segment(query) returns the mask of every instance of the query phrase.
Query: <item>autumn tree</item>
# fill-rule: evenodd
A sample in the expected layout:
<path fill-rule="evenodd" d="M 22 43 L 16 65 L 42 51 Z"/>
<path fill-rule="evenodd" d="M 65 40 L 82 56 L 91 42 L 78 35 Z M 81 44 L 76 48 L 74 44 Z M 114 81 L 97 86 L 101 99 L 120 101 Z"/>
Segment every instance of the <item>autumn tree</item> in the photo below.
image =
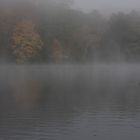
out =
<path fill-rule="evenodd" d="M 40 36 L 35 29 L 35 26 L 31 20 L 23 20 L 18 23 L 17 24 L 14 30 L 12 38 L 12 47 L 13 53 L 16 58 L 16 62 L 19 63 L 23 63 L 28 62 L 34 59 L 39 53 L 39 52 L 42 48 L 43 43 Z"/>
<path fill-rule="evenodd" d="M 52 46 L 52 58 L 54 63 L 58 63 L 62 62 L 62 47 L 60 43 L 57 39 L 54 39 Z"/>

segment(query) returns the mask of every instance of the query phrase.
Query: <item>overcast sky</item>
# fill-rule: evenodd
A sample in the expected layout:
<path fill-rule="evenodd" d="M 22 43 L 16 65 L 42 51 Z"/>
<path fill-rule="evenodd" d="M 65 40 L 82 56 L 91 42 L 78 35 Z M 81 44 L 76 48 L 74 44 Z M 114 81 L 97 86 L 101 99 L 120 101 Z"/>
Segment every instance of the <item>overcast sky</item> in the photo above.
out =
<path fill-rule="evenodd" d="M 119 11 L 124 11 L 129 12 L 127 11 L 133 10 L 135 9 L 140 11 L 140 0 L 75 0 L 75 7 L 85 11 L 91 11 L 92 9 L 99 10 L 105 13 L 107 13 Z"/>

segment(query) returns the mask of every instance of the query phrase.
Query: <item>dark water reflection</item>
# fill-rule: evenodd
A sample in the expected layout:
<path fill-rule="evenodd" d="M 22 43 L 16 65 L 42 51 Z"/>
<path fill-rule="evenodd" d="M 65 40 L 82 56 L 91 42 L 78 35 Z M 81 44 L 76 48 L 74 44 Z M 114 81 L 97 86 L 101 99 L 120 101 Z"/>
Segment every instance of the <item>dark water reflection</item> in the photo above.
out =
<path fill-rule="evenodd" d="M 105 65 L 83 66 L 30 66 L 31 67 L 23 66 L 1 66 L 0 69 L 0 140 L 86 140 L 113 140 L 139 140 L 140 138 L 140 66 L 136 65 L 129 65 L 120 64 L 116 65 Z"/>

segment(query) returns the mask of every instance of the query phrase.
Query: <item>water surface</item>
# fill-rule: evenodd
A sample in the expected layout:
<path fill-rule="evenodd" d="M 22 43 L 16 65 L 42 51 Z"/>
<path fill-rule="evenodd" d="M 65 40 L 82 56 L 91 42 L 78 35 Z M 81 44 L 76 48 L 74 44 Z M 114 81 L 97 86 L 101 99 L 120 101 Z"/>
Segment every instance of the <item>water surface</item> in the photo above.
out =
<path fill-rule="evenodd" d="M 136 64 L 123 64 L 109 65 L 97 64 L 95 65 L 89 65 L 85 66 L 81 65 L 64 65 L 36 66 L 1 66 L 0 69 L 0 140 L 94 140 L 133 140 L 140 140 L 140 66 Z"/>

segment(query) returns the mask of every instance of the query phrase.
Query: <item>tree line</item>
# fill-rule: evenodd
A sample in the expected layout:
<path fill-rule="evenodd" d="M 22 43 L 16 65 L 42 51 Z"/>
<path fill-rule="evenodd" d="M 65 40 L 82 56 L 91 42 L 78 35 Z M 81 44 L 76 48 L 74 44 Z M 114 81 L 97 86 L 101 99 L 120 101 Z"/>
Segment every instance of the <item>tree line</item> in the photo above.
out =
<path fill-rule="evenodd" d="M 105 62 L 132 61 L 132 62 L 140 60 L 140 13 L 135 11 L 126 14 L 122 12 L 115 13 L 108 17 L 103 16 L 99 11 L 95 10 L 89 13 L 85 13 L 81 11 L 73 9 L 71 5 L 73 1 L 69 0 L 57 0 L 59 1 L 51 0 L 11 0 L 9 3 L 9 0 L 0 0 L 0 62 L 25 63 L 87 63 L 95 61 L 98 62 Z"/>

